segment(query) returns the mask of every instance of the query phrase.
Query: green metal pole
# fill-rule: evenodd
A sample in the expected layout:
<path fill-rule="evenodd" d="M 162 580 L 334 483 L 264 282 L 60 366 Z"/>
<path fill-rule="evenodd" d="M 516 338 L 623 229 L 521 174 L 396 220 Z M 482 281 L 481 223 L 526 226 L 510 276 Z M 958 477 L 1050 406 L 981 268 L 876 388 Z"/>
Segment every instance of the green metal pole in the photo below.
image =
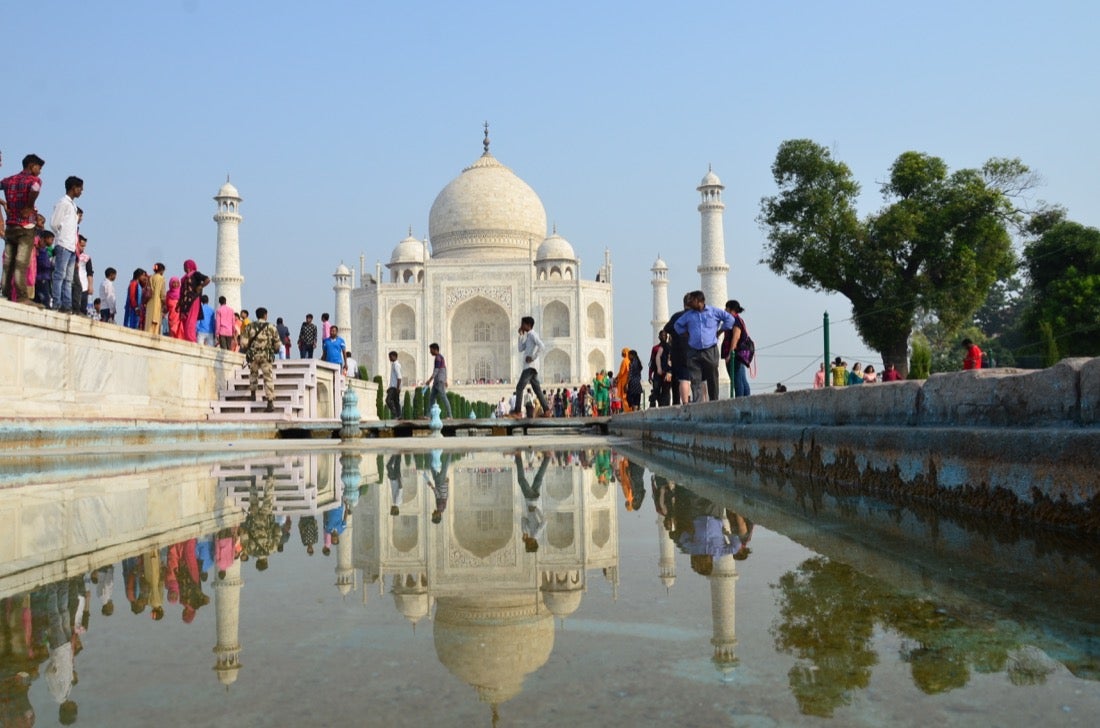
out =
<path fill-rule="evenodd" d="M 832 371 L 829 365 L 830 359 L 830 338 L 829 315 L 826 310 L 823 315 L 824 347 L 825 383 L 827 387 L 832 386 Z"/>

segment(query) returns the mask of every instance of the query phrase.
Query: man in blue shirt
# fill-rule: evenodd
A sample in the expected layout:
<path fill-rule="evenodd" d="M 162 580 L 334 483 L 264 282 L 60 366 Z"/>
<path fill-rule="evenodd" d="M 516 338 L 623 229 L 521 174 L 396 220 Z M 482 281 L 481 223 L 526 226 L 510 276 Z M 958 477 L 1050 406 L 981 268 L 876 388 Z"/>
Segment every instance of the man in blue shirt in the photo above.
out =
<path fill-rule="evenodd" d="M 196 327 L 196 339 L 199 344 L 205 346 L 214 346 L 214 326 L 215 310 L 209 303 L 209 298 L 206 294 L 201 297 L 201 307 L 199 316 Z"/>
<path fill-rule="evenodd" d="M 331 325 L 329 337 L 323 340 L 322 344 L 323 356 L 323 360 L 330 363 L 335 364 L 340 367 L 341 371 L 345 371 L 346 359 L 345 355 L 346 347 L 345 341 L 338 334 L 338 327 Z"/>
<path fill-rule="evenodd" d="M 674 328 L 677 334 L 688 334 L 688 367 L 693 384 L 701 380 L 707 384 L 707 400 L 714 401 L 718 399 L 718 368 L 720 360 L 718 345 L 718 331 L 730 329 L 734 326 L 734 319 L 728 312 L 706 304 L 704 292 L 696 290 L 688 293 L 689 308 L 675 321 Z"/>

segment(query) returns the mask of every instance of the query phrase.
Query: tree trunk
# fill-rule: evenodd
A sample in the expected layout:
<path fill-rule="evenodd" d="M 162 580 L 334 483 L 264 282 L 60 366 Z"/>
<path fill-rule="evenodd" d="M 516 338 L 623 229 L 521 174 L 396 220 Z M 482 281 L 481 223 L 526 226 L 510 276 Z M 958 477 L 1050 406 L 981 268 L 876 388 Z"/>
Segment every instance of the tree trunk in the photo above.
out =
<path fill-rule="evenodd" d="M 907 379 L 909 371 L 908 350 L 908 342 L 906 337 L 898 341 L 891 343 L 889 347 L 880 352 L 883 356 L 883 360 L 884 364 L 892 363 L 903 379 Z"/>

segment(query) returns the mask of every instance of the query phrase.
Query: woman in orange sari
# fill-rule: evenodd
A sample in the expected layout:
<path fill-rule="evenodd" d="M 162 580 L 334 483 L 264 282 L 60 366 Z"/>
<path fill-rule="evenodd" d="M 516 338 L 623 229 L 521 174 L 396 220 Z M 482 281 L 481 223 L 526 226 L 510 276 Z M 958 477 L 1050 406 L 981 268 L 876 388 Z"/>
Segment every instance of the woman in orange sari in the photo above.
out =
<path fill-rule="evenodd" d="M 615 378 L 614 384 L 617 395 L 622 407 L 622 412 L 629 412 L 633 409 L 629 404 L 627 400 L 627 390 L 630 373 L 630 369 L 631 361 L 629 356 L 630 348 L 622 348 L 622 361 L 617 375 Z"/>

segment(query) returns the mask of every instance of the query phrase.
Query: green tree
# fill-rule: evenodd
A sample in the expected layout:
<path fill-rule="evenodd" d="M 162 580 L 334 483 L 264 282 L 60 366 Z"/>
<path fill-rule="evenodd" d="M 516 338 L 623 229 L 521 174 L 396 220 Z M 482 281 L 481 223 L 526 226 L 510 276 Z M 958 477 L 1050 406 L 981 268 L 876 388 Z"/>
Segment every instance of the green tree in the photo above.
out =
<path fill-rule="evenodd" d="M 905 374 L 909 337 L 919 314 L 934 315 L 949 331 L 970 320 L 987 295 L 994 282 L 1012 272 L 1014 259 L 1009 228 L 1023 222 L 1011 199 L 1035 184 L 1029 170 L 1018 160 L 991 159 L 980 169 L 963 169 L 950 173 L 942 159 L 917 152 L 905 152 L 896 159 L 881 190 L 887 205 L 861 220 L 855 208 L 860 189 L 849 168 L 812 140 L 783 141 L 771 169 L 780 193 L 762 200 L 759 221 L 768 234 L 764 261 L 773 271 L 808 289 L 839 292 L 851 301 L 856 327 L 862 339 Z"/>
<path fill-rule="evenodd" d="M 1034 298 L 1024 318 L 1028 337 L 1048 365 L 1053 349 L 1053 356 L 1100 356 L 1100 230 L 1063 219 L 1050 226 L 1034 241 L 1024 248 L 1025 264 L 1029 274 Z"/>
<path fill-rule="evenodd" d="M 385 389 L 381 375 L 376 375 L 373 380 L 377 387 L 375 404 L 376 410 L 376 416 L 380 419 L 388 419 L 390 415 L 385 408 L 384 399 L 384 391 Z"/>
<path fill-rule="evenodd" d="M 411 394 L 409 390 L 405 390 L 402 403 L 402 418 L 408 419 L 412 418 L 413 409 L 412 398 Z"/>

